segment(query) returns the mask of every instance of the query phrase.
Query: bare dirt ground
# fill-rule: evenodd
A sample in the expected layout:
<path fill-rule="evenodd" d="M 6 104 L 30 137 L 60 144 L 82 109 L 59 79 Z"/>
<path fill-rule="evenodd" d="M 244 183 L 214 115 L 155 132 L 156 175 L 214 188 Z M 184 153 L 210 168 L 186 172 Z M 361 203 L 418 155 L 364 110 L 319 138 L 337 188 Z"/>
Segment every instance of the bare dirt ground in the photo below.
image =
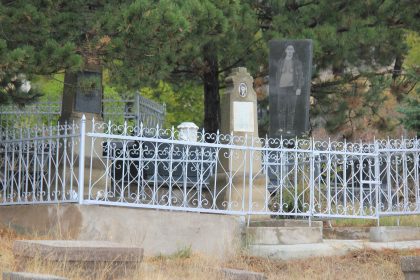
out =
<path fill-rule="evenodd" d="M 151 258 L 145 258 L 134 271 L 120 279 L 151 279 L 155 280 L 184 279 L 224 279 L 221 275 L 217 273 L 218 268 L 224 267 L 262 272 L 270 279 L 365 279 L 404 279 L 400 266 L 400 255 L 420 255 L 420 250 L 400 251 L 387 250 L 383 251 L 361 250 L 342 257 L 328 257 L 291 261 L 278 261 L 248 256 L 244 253 L 228 260 L 222 261 L 194 254 L 188 248 L 170 256 L 159 256 Z M 17 264 L 12 252 L 13 240 L 24 239 L 44 239 L 49 238 L 44 236 L 25 236 L 8 229 L 0 229 L 0 273 L 7 271 L 16 271 Z M 75 266 L 46 264 L 39 260 L 34 260 L 24 269 L 29 272 L 52 274 L 67 277 L 71 279 L 86 279 L 82 272 L 80 267 Z M 100 267 L 94 279 L 107 279 L 111 268 Z"/>

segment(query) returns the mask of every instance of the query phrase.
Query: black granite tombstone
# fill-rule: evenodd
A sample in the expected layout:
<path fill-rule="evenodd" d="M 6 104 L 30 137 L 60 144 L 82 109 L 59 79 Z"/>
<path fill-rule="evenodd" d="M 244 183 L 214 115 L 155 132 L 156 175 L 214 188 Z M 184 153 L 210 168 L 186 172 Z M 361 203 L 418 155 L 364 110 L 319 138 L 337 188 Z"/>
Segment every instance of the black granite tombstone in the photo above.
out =
<path fill-rule="evenodd" d="M 285 40 L 283 41 L 270 41 L 269 80 L 269 101 L 270 137 L 281 137 L 285 138 L 294 137 L 300 137 L 306 134 L 309 129 L 309 105 L 312 59 L 312 40 Z"/>
<path fill-rule="evenodd" d="M 95 72 L 89 72 L 85 71 L 78 74 L 77 81 L 77 86 L 75 104 L 74 111 L 100 114 L 102 107 L 102 82 L 101 73 Z"/>

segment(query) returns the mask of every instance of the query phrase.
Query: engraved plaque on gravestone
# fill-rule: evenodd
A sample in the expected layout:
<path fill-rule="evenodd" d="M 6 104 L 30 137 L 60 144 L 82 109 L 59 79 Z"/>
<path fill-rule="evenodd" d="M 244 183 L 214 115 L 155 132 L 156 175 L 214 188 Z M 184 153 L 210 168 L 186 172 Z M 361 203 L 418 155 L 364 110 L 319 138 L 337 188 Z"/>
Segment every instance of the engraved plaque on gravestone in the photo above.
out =
<path fill-rule="evenodd" d="M 234 120 L 234 126 L 233 130 L 236 132 L 254 132 L 254 110 L 253 103 L 251 102 L 233 102 Z"/>
<path fill-rule="evenodd" d="M 102 80 L 100 72 L 94 72 L 84 71 L 78 75 L 77 79 L 77 83 L 75 103 L 75 111 L 81 112 L 94 113 L 100 114 L 102 110 Z"/>
<path fill-rule="evenodd" d="M 270 137 L 299 137 L 307 133 L 309 129 L 309 106 L 312 58 L 312 40 L 284 40 L 282 41 L 270 41 L 269 45 L 270 49 L 269 68 L 269 103 Z"/>

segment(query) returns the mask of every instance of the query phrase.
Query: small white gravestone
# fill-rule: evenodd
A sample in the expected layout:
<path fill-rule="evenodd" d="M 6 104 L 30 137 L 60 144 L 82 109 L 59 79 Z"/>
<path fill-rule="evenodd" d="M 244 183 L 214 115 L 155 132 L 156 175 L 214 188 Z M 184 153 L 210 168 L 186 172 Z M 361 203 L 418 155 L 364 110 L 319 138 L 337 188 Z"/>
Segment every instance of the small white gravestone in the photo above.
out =
<path fill-rule="evenodd" d="M 184 122 L 177 126 L 177 127 L 179 131 L 179 140 L 194 142 L 197 142 L 198 126 L 192 122 Z"/>

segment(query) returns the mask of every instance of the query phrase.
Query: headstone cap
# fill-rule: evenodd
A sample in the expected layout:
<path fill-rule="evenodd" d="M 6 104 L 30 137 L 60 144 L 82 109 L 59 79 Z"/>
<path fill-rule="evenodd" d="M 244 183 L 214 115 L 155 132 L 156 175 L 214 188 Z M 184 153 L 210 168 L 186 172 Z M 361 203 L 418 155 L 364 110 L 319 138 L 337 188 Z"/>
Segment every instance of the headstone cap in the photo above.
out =
<path fill-rule="evenodd" d="M 186 129 L 190 128 L 197 129 L 199 128 L 195 123 L 191 122 L 183 122 L 176 127 L 179 129 Z"/>

